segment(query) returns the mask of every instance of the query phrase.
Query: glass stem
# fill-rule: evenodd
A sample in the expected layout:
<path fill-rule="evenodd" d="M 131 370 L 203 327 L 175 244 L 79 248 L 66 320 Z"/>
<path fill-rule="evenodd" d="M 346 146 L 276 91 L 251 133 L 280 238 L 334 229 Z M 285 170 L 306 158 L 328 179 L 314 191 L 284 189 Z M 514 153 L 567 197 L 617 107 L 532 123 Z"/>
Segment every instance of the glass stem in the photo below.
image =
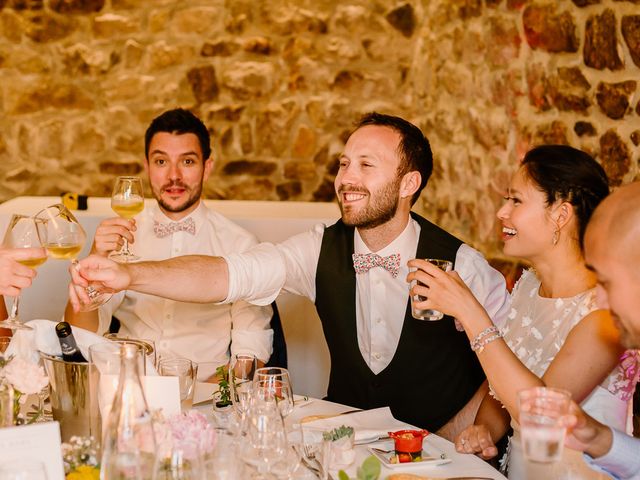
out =
<path fill-rule="evenodd" d="M 130 256 L 131 254 L 128 247 L 128 240 L 125 238 L 123 238 L 124 243 L 123 244 L 122 252 L 121 253 L 126 256 Z"/>
<path fill-rule="evenodd" d="M 16 320 L 18 316 L 19 305 L 20 299 L 20 295 L 19 295 L 14 298 L 14 299 L 13 303 L 9 317 L 10 320 Z"/>

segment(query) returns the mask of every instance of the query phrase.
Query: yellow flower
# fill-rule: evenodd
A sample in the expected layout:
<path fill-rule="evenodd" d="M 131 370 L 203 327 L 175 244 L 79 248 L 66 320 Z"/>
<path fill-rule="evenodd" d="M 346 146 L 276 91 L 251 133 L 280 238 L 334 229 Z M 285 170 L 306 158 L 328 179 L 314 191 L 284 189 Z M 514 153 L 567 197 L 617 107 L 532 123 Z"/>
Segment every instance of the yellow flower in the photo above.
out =
<path fill-rule="evenodd" d="M 77 469 L 70 473 L 66 476 L 66 480 L 99 480 L 100 476 L 100 471 L 98 468 L 91 466 L 84 465 L 77 468 Z"/>

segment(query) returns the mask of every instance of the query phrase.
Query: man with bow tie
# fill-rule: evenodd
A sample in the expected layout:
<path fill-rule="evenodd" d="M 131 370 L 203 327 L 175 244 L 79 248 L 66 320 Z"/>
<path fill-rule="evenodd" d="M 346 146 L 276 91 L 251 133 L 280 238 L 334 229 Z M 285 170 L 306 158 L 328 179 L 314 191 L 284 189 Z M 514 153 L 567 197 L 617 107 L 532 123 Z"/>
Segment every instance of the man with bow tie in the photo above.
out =
<path fill-rule="evenodd" d="M 103 220 L 97 229 L 91 252 L 104 257 L 121 246 L 125 237 L 129 241 L 135 254 L 146 260 L 162 260 L 182 255 L 223 255 L 247 250 L 258 243 L 254 236 L 223 216 L 207 208 L 201 200 L 203 182 L 208 178 L 213 166 L 209 134 L 204 124 L 190 112 L 180 108 L 164 112 L 152 121 L 145 135 L 145 168 L 157 204 L 146 208 L 134 221 L 118 217 Z M 199 364 L 198 376 L 201 381 L 215 374 L 216 367 L 227 363 L 231 354 L 253 354 L 263 363 L 271 356 L 273 332 L 270 328 L 271 306 L 255 306 L 241 300 L 224 305 L 179 302 L 158 296 L 147 295 L 129 290 L 119 293 L 97 311 L 80 313 L 67 309 L 66 319 L 75 325 L 101 333 L 108 330 L 113 314 L 120 322 L 119 334 L 136 338 L 154 340 L 160 357 L 182 356 Z M 169 278 L 168 285 L 171 289 L 180 288 L 179 284 Z"/>
<path fill-rule="evenodd" d="M 407 261 L 415 257 L 449 259 L 497 323 L 501 324 L 508 313 L 507 296 L 503 275 L 490 267 L 481 254 L 411 210 L 431 174 L 433 166 L 429 142 L 417 127 L 398 117 L 372 113 L 362 118 L 349 138 L 340 157 L 335 187 L 342 214 L 341 220 L 330 226 L 319 225 L 278 245 L 261 245 L 244 254 L 230 254 L 220 258 L 183 258 L 157 264 L 116 265 L 98 258 L 88 258 L 81 263 L 87 278 L 103 281 L 108 287 L 118 289 L 130 286 L 148 292 L 162 291 L 182 300 L 202 301 L 247 299 L 256 304 L 268 305 L 282 290 L 306 296 L 315 302 L 330 352 L 331 370 L 327 396 L 329 400 L 365 409 L 389 405 L 395 417 L 417 426 L 441 433 L 451 439 L 456 432 L 455 418 L 466 416 L 467 425 L 474 418 L 477 405 L 472 399 L 482 388 L 484 375 L 464 333 L 457 331 L 453 317 L 446 317 L 439 321 L 423 321 L 412 318 L 410 309 Z M 188 282 L 189 287 L 169 292 L 161 286 L 160 278 L 172 278 L 177 282 Z M 86 282 L 77 273 L 73 273 L 75 282 Z"/>

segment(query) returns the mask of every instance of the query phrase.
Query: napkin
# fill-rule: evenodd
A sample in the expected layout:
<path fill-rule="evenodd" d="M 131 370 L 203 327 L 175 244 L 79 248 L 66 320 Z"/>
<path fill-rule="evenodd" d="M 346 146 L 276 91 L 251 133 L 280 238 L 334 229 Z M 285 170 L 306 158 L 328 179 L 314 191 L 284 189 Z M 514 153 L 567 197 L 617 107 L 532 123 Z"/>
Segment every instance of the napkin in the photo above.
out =
<path fill-rule="evenodd" d="M 54 356 L 61 356 L 62 353 L 59 341 L 55 331 L 55 327 L 58 322 L 40 319 L 26 322 L 34 330 L 16 330 L 8 347 L 5 354 L 18 356 L 39 364 L 39 351 Z M 95 333 L 73 325 L 73 334 L 77 344 L 85 359 L 89 360 L 89 347 L 94 344 L 99 343 L 107 343 L 111 341 Z M 147 359 L 146 367 L 147 375 L 158 375 L 151 361 Z"/>
<path fill-rule="evenodd" d="M 366 443 L 377 440 L 378 438 L 387 436 L 389 432 L 407 428 L 406 424 L 394 418 L 388 406 L 376 409 L 360 411 L 316 420 L 304 423 L 302 428 L 323 431 L 328 431 L 343 425 L 354 427 L 355 439 L 355 443 Z"/>

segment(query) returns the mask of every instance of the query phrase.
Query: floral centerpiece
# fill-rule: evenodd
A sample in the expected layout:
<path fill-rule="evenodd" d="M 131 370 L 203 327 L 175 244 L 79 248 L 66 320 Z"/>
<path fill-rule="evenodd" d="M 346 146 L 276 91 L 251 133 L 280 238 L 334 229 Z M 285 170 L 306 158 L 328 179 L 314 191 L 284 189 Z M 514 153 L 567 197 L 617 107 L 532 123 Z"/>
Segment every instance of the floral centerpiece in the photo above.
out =
<path fill-rule="evenodd" d="M 7 385 L 11 386 L 13 390 L 13 414 L 14 424 L 19 425 L 32 423 L 39 419 L 43 412 L 42 403 L 40 401 L 36 412 L 28 420 L 20 413 L 21 407 L 26 401 L 28 395 L 38 394 L 48 385 L 49 380 L 42 366 L 21 357 L 13 356 L 6 358 L 0 358 L 0 381 Z"/>
<path fill-rule="evenodd" d="M 97 449 L 95 441 L 93 437 L 87 437 L 71 436 L 69 443 L 62 443 L 62 451 L 65 476 L 66 480 L 99 480 L 100 474 L 99 462 L 97 456 Z"/>
<path fill-rule="evenodd" d="M 201 462 L 213 451 L 216 441 L 215 431 L 203 414 L 193 410 L 185 413 L 173 415 L 164 421 L 154 421 L 154 427 L 158 451 L 160 456 L 159 460 L 160 468 L 158 472 L 158 479 L 173 478 L 169 474 L 179 470 L 187 475 L 194 462 Z"/>

